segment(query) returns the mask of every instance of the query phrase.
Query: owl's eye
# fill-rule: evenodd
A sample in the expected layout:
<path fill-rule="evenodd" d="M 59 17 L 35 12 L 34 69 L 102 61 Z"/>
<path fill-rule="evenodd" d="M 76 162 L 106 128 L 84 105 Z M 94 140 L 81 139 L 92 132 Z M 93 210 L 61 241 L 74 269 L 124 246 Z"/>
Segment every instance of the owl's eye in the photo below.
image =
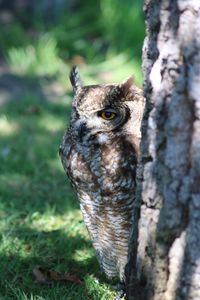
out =
<path fill-rule="evenodd" d="M 105 120 L 111 120 L 115 118 L 116 117 L 116 113 L 115 113 L 111 111 L 102 111 L 97 114 Z"/>

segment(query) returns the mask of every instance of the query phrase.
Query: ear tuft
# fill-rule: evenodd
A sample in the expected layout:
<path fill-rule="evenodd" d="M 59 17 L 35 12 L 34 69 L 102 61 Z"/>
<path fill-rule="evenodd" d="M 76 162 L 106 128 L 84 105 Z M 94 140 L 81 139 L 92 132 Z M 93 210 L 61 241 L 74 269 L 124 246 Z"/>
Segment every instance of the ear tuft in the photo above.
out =
<path fill-rule="evenodd" d="M 71 70 L 69 78 L 70 78 L 70 81 L 72 85 L 74 92 L 76 92 L 81 86 L 82 88 L 82 83 L 79 73 L 77 66 L 73 66 Z"/>
<path fill-rule="evenodd" d="M 122 90 L 125 96 L 126 95 L 127 95 L 130 90 L 130 89 L 133 85 L 134 81 L 134 76 L 132 76 L 130 77 L 121 84 L 120 87 Z"/>

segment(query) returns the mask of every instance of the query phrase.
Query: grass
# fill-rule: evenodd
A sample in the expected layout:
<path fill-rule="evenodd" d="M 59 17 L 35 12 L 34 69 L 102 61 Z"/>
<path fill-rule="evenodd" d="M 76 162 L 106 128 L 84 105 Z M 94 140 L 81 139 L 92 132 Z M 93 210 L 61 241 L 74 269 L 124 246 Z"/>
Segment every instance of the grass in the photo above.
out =
<path fill-rule="evenodd" d="M 7 300 L 15 299 L 24 300 L 29 299 L 33 300 L 74 299 L 80 300 L 93 299 L 114 299 L 115 294 L 100 273 L 93 249 L 81 216 L 77 199 L 71 188 L 62 168 L 58 155 L 58 149 L 70 112 L 70 98 L 68 94 L 63 97 L 57 97 L 55 101 L 49 101 L 44 95 L 45 84 L 38 85 L 22 95 L 9 100 L 0 107 L 0 233 L 0 299 Z M 37 264 L 49 269 L 76 274 L 83 279 L 84 284 L 80 286 L 69 283 L 40 284 L 35 282 L 31 271 Z"/>
<path fill-rule="evenodd" d="M 10 68 L 9 75 L 5 75 L 3 68 L 0 68 L 0 98 L 0 300 L 55 300 L 59 299 L 86 300 L 113 300 L 115 293 L 100 272 L 98 264 L 79 209 L 79 204 L 66 178 L 58 156 L 58 148 L 70 114 L 70 94 L 64 91 L 70 87 L 66 78 L 72 64 L 78 64 L 84 84 L 119 82 L 134 74 L 137 85 L 142 85 L 141 66 L 141 51 L 144 35 L 144 23 L 142 15 L 141 1 L 124 0 L 72 1 L 64 1 L 64 7 L 56 16 L 52 10 L 48 18 L 45 10 L 40 12 L 39 6 L 35 5 L 36 11 L 22 11 L 16 18 L 15 14 L 6 20 L 0 15 L 0 58 L 6 60 Z M 32 272 L 36 264 L 46 268 L 78 275 L 83 279 L 84 284 L 80 286 L 68 283 L 39 284 L 35 282 Z M 1 101 L 6 97 L 6 102 Z"/>
<path fill-rule="evenodd" d="M 140 68 L 141 62 L 141 50 L 145 31 L 144 22 L 142 14 L 142 3 L 138 0 L 126 0 L 122 1 L 118 0 L 97 0 L 99 1 L 85 0 L 77 5 L 75 1 L 62 1 L 64 7 L 54 19 L 45 20 L 46 10 L 43 17 L 40 13 L 21 11 L 21 16 L 18 21 L 14 18 L 10 23 L 2 23 L 0 17 L 0 32 L 1 44 L 0 53 L 3 54 L 12 70 L 19 75 L 30 77 L 41 76 L 53 76 L 63 82 L 66 82 L 66 70 L 69 71 L 71 64 L 76 64 L 83 68 L 84 72 L 84 78 L 90 82 L 96 83 L 101 82 L 120 81 L 130 75 L 134 74 L 137 83 L 142 84 Z M 54 13 L 50 7 L 49 14 Z M 35 8 L 37 11 L 37 4 Z"/>
<path fill-rule="evenodd" d="M 15 47 L 8 49 L 8 59 L 9 63 L 15 71 L 28 76 L 35 75 L 43 76 L 47 76 L 56 75 L 62 67 L 62 62 L 59 58 L 57 52 L 57 45 L 56 41 L 53 37 L 46 35 L 48 34 L 43 34 L 38 38 L 37 42 L 33 44 L 29 44 L 28 46 L 24 47 L 15 48 Z"/>
<path fill-rule="evenodd" d="M 7 61 L 13 73 L 30 78 L 34 78 L 36 76 L 40 76 L 53 77 L 59 81 L 65 83 L 66 81 L 66 74 L 70 69 L 69 63 L 64 62 L 58 55 L 58 48 L 56 40 L 51 36 L 43 33 L 34 44 L 28 44 L 26 47 L 10 48 L 7 54 Z M 120 82 L 129 76 L 134 74 L 136 84 L 141 85 L 142 81 L 141 70 L 141 64 L 140 59 L 134 57 L 130 59 L 126 52 L 119 53 L 121 54 L 111 56 L 105 60 L 94 64 L 80 65 L 81 72 L 86 83 L 92 84 L 110 82 Z"/>

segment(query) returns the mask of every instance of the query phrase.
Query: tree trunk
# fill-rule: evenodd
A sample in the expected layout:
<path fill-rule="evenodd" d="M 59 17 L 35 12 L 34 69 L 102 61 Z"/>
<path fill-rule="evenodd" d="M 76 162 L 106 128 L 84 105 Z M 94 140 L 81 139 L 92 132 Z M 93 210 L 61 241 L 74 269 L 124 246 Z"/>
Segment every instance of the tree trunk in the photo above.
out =
<path fill-rule="evenodd" d="M 143 120 L 140 169 L 142 170 L 142 175 L 138 173 L 138 183 L 136 205 L 134 213 L 134 224 L 139 218 L 139 224 L 138 228 L 134 225 L 130 247 L 131 251 L 127 271 L 128 282 L 126 299 L 131 300 L 174 300 L 200 300 L 200 294 L 200 0 L 146 0 L 144 6 L 147 28 L 147 37 L 144 44 L 143 59 L 144 87 L 144 94 L 146 98 L 146 108 Z"/>

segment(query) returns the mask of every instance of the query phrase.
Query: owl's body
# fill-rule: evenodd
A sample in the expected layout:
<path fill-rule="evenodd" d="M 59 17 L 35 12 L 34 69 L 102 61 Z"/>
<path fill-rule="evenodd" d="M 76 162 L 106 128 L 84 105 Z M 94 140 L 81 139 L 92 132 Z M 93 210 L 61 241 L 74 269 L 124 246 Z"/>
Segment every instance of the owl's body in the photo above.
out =
<path fill-rule="evenodd" d="M 130 233 L 135 192 L 136 167 L 139 153 L 140 133 L 140 126 L 143 109 L 143 100 L 141 90 L 133 86 L 130 79 L 121 85 L 100 85 L 81 87 L 79 81 L 77 70 L 73 69 L 71 79 L 75 92 L 69 129 L 64 136 L 60 149 L 60 153 L 63 165 L 77 193 L 80 202 L 80 206 L 86 226 L 88 230 L 100 264 L 108 278 L 118 278 L 124 282 L 124 270 L 127 262 L 128 246 L 128 241 Z"/>

